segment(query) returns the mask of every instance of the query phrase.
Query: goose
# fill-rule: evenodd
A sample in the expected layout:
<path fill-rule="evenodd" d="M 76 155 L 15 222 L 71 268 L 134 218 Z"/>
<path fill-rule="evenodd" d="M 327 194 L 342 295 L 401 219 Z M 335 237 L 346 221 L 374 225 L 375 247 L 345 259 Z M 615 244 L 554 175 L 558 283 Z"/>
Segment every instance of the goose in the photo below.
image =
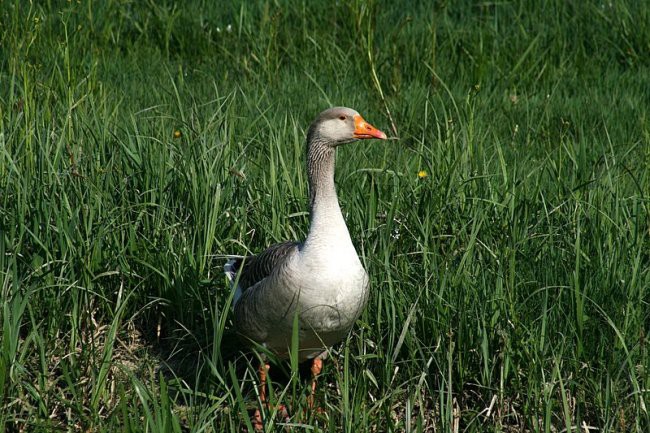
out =
<path fill-rule="evenodd" d="M 234 329 L 245 340 L 261 345 L 281 358 L 288 358 L 296 319 L 298 326 L 298 361 L 303 362 L 311 360 L 312 384 L 309 405 L 313 405 L 316 382 L 329 347 L 341 341 L 351 329 L 367 303 L 369 288 L 369 277 L 360 260 L 353 244 L 340 208 L 334 183 L 335 155 L 338 146 L 366 139 L 387 139 L 386 134 L 365 121 L 357 111 L 344 107 L 334 107 L 321 112 L 311 124 L 307 133 L 307 171 L 309 187 L 309 207 L 310 223 L 307 238 L 302 242 L 285 242 L 276 244 L 254 256 L 231 258 L 223 268 L 233 290 Z M 270 365 L 263 360 L 259 370 L 259 394 L 262 404 L 266 403 L 266 374 Z M 258 408 L 255 415 L 256 429 L 262 429 L 261 418 Z"/>

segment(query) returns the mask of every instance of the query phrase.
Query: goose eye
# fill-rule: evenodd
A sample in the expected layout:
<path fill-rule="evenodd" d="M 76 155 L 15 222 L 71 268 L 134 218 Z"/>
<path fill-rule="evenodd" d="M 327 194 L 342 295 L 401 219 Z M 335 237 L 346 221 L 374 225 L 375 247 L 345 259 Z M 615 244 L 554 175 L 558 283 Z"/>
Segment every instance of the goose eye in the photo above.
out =
<path fill-rule="evenodd" d="M 342 115 L 340 117 L 339 115 L 339 120 L 345 121 L 346 120 L 346 116 Z"/>

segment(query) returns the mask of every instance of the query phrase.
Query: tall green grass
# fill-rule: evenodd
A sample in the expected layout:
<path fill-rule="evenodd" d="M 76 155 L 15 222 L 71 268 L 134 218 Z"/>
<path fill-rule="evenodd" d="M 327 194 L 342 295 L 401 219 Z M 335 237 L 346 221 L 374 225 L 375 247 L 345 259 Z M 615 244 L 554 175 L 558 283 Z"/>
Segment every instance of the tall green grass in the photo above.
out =
<path fill-rule="evenodd" d="M 308 431 L 646 431 L 650 430 L 648 334 L 650 330 L 650 126 L 650 7 L 644 2 L 441 2 L 288 2 L 233 3 L 144 1 L 25 2 L 17 0 L 0 3 L 0 379 L 0 431 L 239 431 L 251 427 L 247 412 L 258 404 L 254 386 L 257 358 L 240 355 L 230 338 L 229 291 L 221 270 L 225 255 L 254 253 L 276 241 L 304 238 L 308 225 L 304 155 L 304 131 L 317 112 L 331 105 L 350 105 L 398 141 L 353 144 L 338 150 L 337 179 L 339 195 L 354 242 L 371 277 L 372 293 L 368 307 L 345 343 L 333 348 L 316 398 L 324 413 L 306 411 L 308 386 L 293 363 L 273 365 L 271 400 L 290 406 L 292 429 Z M 281 430 L 283 421 L 266 410 L 268 430 Z"/>

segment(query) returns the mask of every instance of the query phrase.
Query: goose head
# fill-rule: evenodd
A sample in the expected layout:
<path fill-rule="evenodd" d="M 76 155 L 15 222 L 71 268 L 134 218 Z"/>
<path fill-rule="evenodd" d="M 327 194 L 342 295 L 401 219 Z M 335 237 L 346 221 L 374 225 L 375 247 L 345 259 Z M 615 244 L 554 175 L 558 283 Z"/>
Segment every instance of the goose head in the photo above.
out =
<path fill-rule="evenodd" d="M 334 107 L 321 112 L 311 125 L 308 132 L 308 140 L 310 143 L 314 141 L 319 141 L 332 147 L 364 139 L 387 139 L 386 134 L 365 121 L 361 115 L 355 110 L 345 107 Z"/>

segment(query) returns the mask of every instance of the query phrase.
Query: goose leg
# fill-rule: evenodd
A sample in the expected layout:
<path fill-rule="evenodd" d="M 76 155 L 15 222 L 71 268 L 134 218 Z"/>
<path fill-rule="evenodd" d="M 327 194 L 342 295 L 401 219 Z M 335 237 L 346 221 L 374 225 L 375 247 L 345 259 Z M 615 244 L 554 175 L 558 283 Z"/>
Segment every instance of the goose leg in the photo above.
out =
<path fill-rule="evenodd" d="M 262 362 L 259 367 L 258 371 L 260 380 L 258 390 L 262 404 L 266 404 L 266 389 L 267 373 L 270 368 L 269 364 L 265 362 Z"/>
<path fill-rule="evenodd" d="M 269 363 L 261 362 L 258 370 L 259 378 L 258 393 L 260 397 L 260 401 L 262 406 L 266 406 L 266 389 L 267 373 L 270 367 Z M 261 412 L 258 407 L 255 411 L 253 418 L 253 424 L 255 431 L 263 431 L 263 422 Z"/>
<path fill-rule="evenodd" d="M 266 382 L 267 384 L 267 375 L 270 368 L 269 364 L 265 362 L 261 362 L 258 370 L 259 378 L 258 392 L 260 397 L 261 406 L 271 410 L 271 407 L 267 401 Z M 264 431 L 264 425 L 260 408 L 257 408 L 253 416 L 253 426 L 256 432 Z M 277 406 L 278 413 L 281 415 L 285 422 L 289 422 L 289 416 L 285 405 L 282 404 Z"/>
<path fill-rule="evenodd" d="M 308 401 L 309 408 L 313 408 L 314 404 L 315 393 L 317 384 L 317 376 L 321 373 L 323 365 L 323 360 L 319 357 L 315 357 L 312 362 L 311 371 L 312 377 L 311 392 Z"/>

